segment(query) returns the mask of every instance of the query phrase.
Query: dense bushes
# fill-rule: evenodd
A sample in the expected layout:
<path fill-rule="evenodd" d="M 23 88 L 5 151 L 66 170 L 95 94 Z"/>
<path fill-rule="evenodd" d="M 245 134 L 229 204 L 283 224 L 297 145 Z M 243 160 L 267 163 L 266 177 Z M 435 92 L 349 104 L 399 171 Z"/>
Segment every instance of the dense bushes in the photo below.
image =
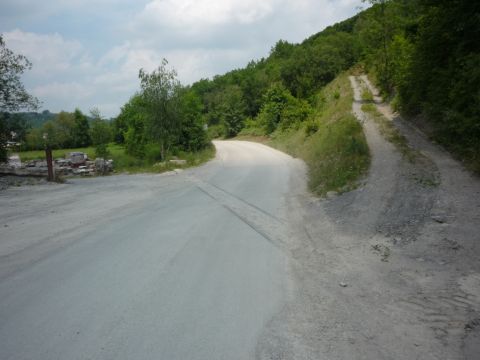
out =
<path fill-rule="evenodd" d="M 181 86 L 177 80 L 175 71 L 166 69 L 167 62 L 165 60 L 158 69 L 149 74 L 141 70 L 139 75 L 141 82 L 141 91 L 133 96 L 122 108 L 120 114 L 113 124 L 115 140 L 120 143 L 124 142 L 127 154 L 146 159 L 151 162 L 165 160 L 168 154 L 173 154 L 179 151 L 196 152 L 208 147 L 208 141 L 202 114 L 203 105 L 197 94 L 190 88 Z"/>
<path fill-rule="evenodd" d="M 429 123 L 435 139 L 445 145 L 467 161 L 474 170 L 480 172 L 480 43 L 480 2 L 465 0 L 442 0 L 380 1 L 376 0 L 373 8 L 361 14 L 356 27 L 363 53 L 362 57 L 370 71 L 374 73 L 386 95 L 396 95 L 395 104 L 402 112 L 411 116 L 421 115 L 419 120 Z"/>
<path fill-rule="evenodd" d="M 394 100 L 395 106 L 405 114 L 412 115 L 432 125 L 434 137 L 465 159 L 480 173 L 480 30 L 480 2 L 465 0 L 367 0 L 373 6 L 353 17 L 310 37 L 299 45 L 280 40 L 273 46 L 268 57 L 250 62 L 247 66 L 210 79 L 203 79 L 187 87 L 180 85 L 173 70 L 167 70 L 165 61 L 152 73 L 140 72 L 141 91 L 132 97 L 112 124 L 113 138 L 118 143 L 124 143 L 129 154 L 140 157 L 158 158 L 158 145 L 161 158 L 177 151 L 197 151 L 207 146 L 210 137 L 232 137 L 241 134 L 271 135 L 303 128 L 305 134 L 312 135 L 323 128 L 312 119 L 312 111 L 328 99 L 319 99 L 323 87 L 358 62 L 376 79 L 386 97 Z M 42 129 L 32 130 L 26 137 L 26 148 L 43 148 L 42 134 L 46 133 L 53 146 L 84 146 L 90 143 L 88 127 L 89 123 L 79 110 L 72 114 L 61 113 L 55 119 L 44 124 Z M 331 95 L 338 99 L 342 96 L 335 88 Z"/>
<path fill-rule="evenodd" d="M 471 163 L 475 170 L 480 172 L 480 7 L 480 3 L 466 0 L 446 1 L 421 0 L 425 12 L 424 16 L 420 19 L 418 34 L 407 75 L 407 79 L 398 89 L 405 112 L 413 114 L 423 114 L 434 127 L 434 136 L 442 143 L 456 152 Z"/>
<path fill-rule="evenodd" d="M 43 149 L 47 144 L 53 148 L 74 148 L 91 146 L 92 142 L 90 135 L 90 123 L 88 118 L 78 108 L 73 113 L 69 113 L 63 111 L 53 117 L 53 119 L 46 122 L 40 127 L 31 129 L 26 133 L 22 147 L 25 150 L 36 150 Z"/>
<path fill-rule="evenodd" d="M 305 160 L 309 169 L 309 186 L 312 191 L 320 195 L 324 195 L 329 191 L 346 191 L 355 186 L 358 180 L 368 169 L 370 158 L 368 146 L 361 125 L 351 113 L 351 109 L 353 98 L 347 74 L 346 73 L 339 76 L 318 93 L 308 120 L 299 124 L 298 128 L 291 128 L 287 130 L 278 130 L 272 134 L 271 144 L 280 149 Z"/>

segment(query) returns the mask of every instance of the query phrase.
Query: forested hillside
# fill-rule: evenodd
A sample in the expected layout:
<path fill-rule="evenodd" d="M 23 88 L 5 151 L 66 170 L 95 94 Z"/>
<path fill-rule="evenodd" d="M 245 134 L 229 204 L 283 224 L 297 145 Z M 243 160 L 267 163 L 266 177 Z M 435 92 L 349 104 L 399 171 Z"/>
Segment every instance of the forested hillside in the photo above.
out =
<path fill-rule="evenodd" d="M 210 79 L 203 79 L 189 86 L 183 86 L 178 82 L 176 73 L 166 61 L 150 74 L 140 69 L 140 90 L 122 107 L 120 115 L 110 124 L 114 141 L 124 145 L 127 153 L 138 158 L 148 157 L 154 160 L 161 160 L 180 151 L 195 152 L 208 146 L 209 139 L 220 137 L 230 138 L 239 135 L 253 135 L 287 139 L 286 134 L 301 131 L 308 137 L 325 128 L 321 113 L 332 104 L 330 95 L 337 99 L 350 94 L 331 87 L 325 92 L 324 87 L 345 71 L 353 68 L 368 72 L 394 107 L 427 131 L 432 137 L 458 156 L 474 171 L 480 171 L 480 2 L 466 0 L 369 0 L 370 7 L 351 18 L 329 27 L 298 44 L 280 40 L 273 46 L 267 57 L 251 61 L 247 66 Z M 79 145 L 79 126 L 83 113 L 59 114 L 39 128 L 19 134 L 26 148 L 42 148 L 41 135 L 45 132 L 51 132 L 57 146 Z M 32 121 L 39 123 L 50 117 L 43 112 L 40 119 L 37 115 Z M 68 131 L 62 137 L 62 131 L 67 127 Z"/>
<path fill-rule="evenodd" d="M 272 48 L 268 57 L 251 61 L 245 68 L 233 70 L 223 75 L 199 81 L 183 89 L 182 111 L 190 117 L 183 125 L 208 124 L 210 137 L 233 137 L 240 133 L 247 134 L 275 136 L 282 132 L 303 127 L 311 134 L 319 127 L 315 120 L 315 109 L 323 102 L 321 89 L 338 75 L 356 64 L 360 64 L 375 79 L 387 98 L 393 102 L 396 108 L 428 127 L 433 137 L 467 161 L 476 171 L 480 171 L 480 31 L 480 3 L 466 0 L 449 1 L 445 0 L 371 0 L 373 6 L 354 17 L 330 27 L 298 44 L 293 44 L 280 40 Z M 135 96 L 125 106 L 116 122 L 116 138 L 127 143 L 132 152 L 142 152 L 142 146 L 150 142 L 140 115 L 141 96 Z M 185 134 L 188 139 L 196 138 L 187 127 Z"/>

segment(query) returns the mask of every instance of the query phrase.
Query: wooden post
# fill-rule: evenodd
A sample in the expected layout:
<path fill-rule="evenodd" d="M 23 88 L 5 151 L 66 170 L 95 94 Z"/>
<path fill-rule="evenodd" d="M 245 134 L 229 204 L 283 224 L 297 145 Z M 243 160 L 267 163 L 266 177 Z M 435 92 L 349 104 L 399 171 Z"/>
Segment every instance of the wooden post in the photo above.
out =
<path fill-rule="evenodd" d="M 51 182 L 55 181 L 54 180 L 54 176 L 53 161 L 52 151 L 50 147 L 48 146 L 46 146 L 46 158 L 48 171 L 48 175 L 47 180 Z"/>

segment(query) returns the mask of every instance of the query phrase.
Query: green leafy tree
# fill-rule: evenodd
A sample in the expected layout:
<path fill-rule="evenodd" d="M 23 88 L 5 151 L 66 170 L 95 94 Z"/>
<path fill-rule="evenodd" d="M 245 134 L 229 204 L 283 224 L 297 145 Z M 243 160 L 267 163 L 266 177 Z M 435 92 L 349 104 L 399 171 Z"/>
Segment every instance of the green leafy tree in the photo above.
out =
<path fill-rule="evenodd" d="M 24 72 L 26 70 L 31 69 L 32 64 L 24 55 L 17 55 L 7 48 L 2 36 L 0 35 L 0 112 L 11 111 L 17 111 L 24 108 L 29 109 L 34 109 L 38 108 L 39 103 L 37 99 L 28 93 L 21 82 L 20 77 Z"/>
<path fill-rule="evenodd" d="M 125 134 L 128 129 L 128 123 L 126 118 L 120 114 L 120 115 L 113 119 L 112 126 L 113 141 L 118 144 L 124 144 L 125 142 Z"/>
<path fill-rule="evenodd" d="M 395 35 L 390 45 L 391 52 L 392 56 L 392 81 L 397 89 L 405 87 L 409 80 L 408 78 L 414 54 L 414 43 L 403 35 Z"/>
<path fill-rule="evenodd" d="M 42 127 L 36 128 L 31 129 L 26 135 L 25 139 L 25 143 L 22 145 L 22 149 L 27 150 L 36 150 L 43 149 L 45 146 L 45 142 L 43 139 L 44 130 L 43 132 L 43 125 Z"/>
<path fill-rule="evenodd" d="M 295 48 L 290 58 L 282 63 L 280 72 L 283 83 L 294 96 L 301 98 L 309 98 L 317 91 L 335 78 L 340 72 L 345 70 L 352 66 L 357 58 L 352 34 L 341 32 L 317 37 L 303 46 Z"/>
<path fill-rule="evenodd" d="M 124 123 L 123 130 L 123 136 L 127 153 L 137 157 L 143 157 L 145 154 L 145 145 L 147 141 L 146 126 L 147 116 L 148 116 L 144 97 L 139 94 L 135 94 L 121 109 L 121 111 L 118 117 L 118 121 Z"/>
<path fill-rule="evenodd" d="M 3 124 L 6 128 L 6 132 L 10 135 L 11 140 L 17 142 L 21 142 L 25 141 L 27 133 L 31 130 L 31 125 L 28 120 L 24 113 L 14 113 L 4 112 L 0 114 L 0 118 L 3 119 Z"/>
<path fill-rule="evenodd" d="M 264 103 L 258 116 L 257 120 L 261 127 L 265 130 L 266 134 L 269 134 L 275 131 L 282 118 L 282 113 L 288 103 L 289 99 L 291 95 L 286 88 L 282 85 L 277 83 L 278 84 L 273 84 L 264 96 Z"/>
<path fill-rule="evenodd" d="M 74 114 L 62 111 L 53 118 L 53 119 L 46 122 L 39 128 L 34 128 L 30 130 L 26 136 L 26 141 L 25 148 L 31 150 L 38 150 L 42 149 L 47 145 L 52 148 L 72 148 L 75 144 L 73 138 L 73 132 L 75 124 L 73 115 Z"/>
<path fill-rule="evenodd" d="M 73 137 L 74 147 L 86 147 L 92 144 L 92 140 L 90 136 L 90 126 L 87 118 L 78 108 L 73 112 L 74 120 Z"/>
<path fill-rule="evenodd" d="M 56 134 L 58 141 L 58 146 L 62 148 L 70 148 L 78 146 L 75 140 L 75 119 L 74 114 L 62 111 L 54 118 L 53 123 Z"/>
<path fill-rule="evenodd" d="M 42 126 L 42 131 L 39 133 L 40 139 L 37 141 L 41 143 L 43 142 L 44 146 L 48 146 L 50 148 L 56 148 L 61 147 L 62 141 L 63 140 L 58 130 L 58 127 L 54 119 L 47 122 Z"/>
<path fill-rule="evenodd" d="M 224 128 L 224 133 L 226 137 L 232 137 L 238 134 L 244 126 L 246 107 L 241 89 L 238 85 L 230 85 L 223 90 L 222 97 L 222 102 L 220 108 L 220 115 Z"/>
<path fill-rule="evenodd" d="M 5 162 L 7 159 L 7 141 L 11 139 L 11 131 L 2 114 L 6 112 L 14 112 L 23 109 L 37 109 L 39 105 L 38 100 L 26 91 L 21 81 L 20 77 L 26 70 L 30 69 L 32 65 L 28 59 L 22 55 L 17 55 L 7 48 L 2 36 L 0 33 L 0 162 Z"/>
<path fill-rule="evenodd" d="M 70 148 L 74 146 L 73 133 L 75 124 L 74 121 L 74 117 L 72 113 L 62 111 L 59 113 L 52 119 L 46 122 L 40 127 L 30 129 L 25 137 L 26 141 L 22 148 L 29 150 L 38 150 L 42 149 L 47 145 L 53 148 Z"/>
<path fill-rule="evenodd" d="M 97 157 L 105 159 L 109 156 L 108 148 L 108 144 L 112 138 L 111 128 L 108 122 L 103 119 L 102 118 L 98 109 L 94 109 L 90 112 L 93 118 L 90 129 L 90 137 L 95 147 L 96 158 Z"/>
<path fill-rule="evenodd" d="M 279 128 L 284 130 L 297 127 L 299 124 L 307 119 L 311 112 L 311 107 L 306 101 L 295 98 L 290 93 L 283 85 L 276 83 L 278 84 L 273 84 L 264 96 L 264 103 L 257 118 L 257 122 L 264 130 L 267 135 Z"/>
<path fill-rule="evenodd" d="M 6 162 L 8 158 L 7 153 L 7 143 L 9 136 L 9 132 L 6 124 L 4 120 L 2 119 L 0 114 L 0 163 L 5 162 Z"/>
<path fill-rule="evenodd" d="M 203 105 L 199 96 L 191 89 L 183 89 L 181 96 L 180 104 L 181 112 L 181 132 L 179 140 L 179 146 L 186 151 L 197 151 L 203 148 L 205 148 L 208 143 L 207 135 L 204 129 L 204 119 L 202 115 L 203 109 Z"/>
<path fill-rule="evenodd" d="M 398 88 L 404 111 L 413 114 L 423 113 L 434 127 L 436 139 L 464 158 L 470 160 L 474 169 L 480 173 L 480 40 L 480 5 L 478 1 L 459 0 L 455 1 L 439 0 L 420 0 L 423 15 L 420 20 L 410 66 L 404 83 Z"/>
<path fill-rule="evenodd" d="M 266 91 L 270 84 L 270 80 L 268 76 L 263 61 L 257 62 L 252 61 L 242 73 L 243 76 L 239 82 L 239 86 L 241 87 L 246 107 L 246 114 L 251 117 L 253 117 L 257 115 L 260 109 L 262 102 L 262 96 Z"/>
<path fill-rule="evenodd" d="M 398 28 L 398 20 L 395 3 L 387 0 L 362 0 L 374 6 L 363 14 L 357 26 L 357 30 L 364 58 L 368 67 L 375 72 L 379 80 L 379 84 L 383 90 L 389 93 L 393 91 L 392 74 L 392 55 L 390 51 L 390 44 Z"/>
<path fill-rule="evenodd" d="M 146 135 L 153 141 L 159 144 L 161 149 L 161 156 L 164 160 L 171 146 L 177 142 L 181 127 L 179 102 L 180 104 L 180 91 L 181 87 L 175 70 L 168 70 L 167 67 L 168 62 L 164 59 L 159 67 L 151 73 L 147 73 L 142 68 L 139 72 L 141 90 L 141 95 L 145 101 L 146 119 Z"/>

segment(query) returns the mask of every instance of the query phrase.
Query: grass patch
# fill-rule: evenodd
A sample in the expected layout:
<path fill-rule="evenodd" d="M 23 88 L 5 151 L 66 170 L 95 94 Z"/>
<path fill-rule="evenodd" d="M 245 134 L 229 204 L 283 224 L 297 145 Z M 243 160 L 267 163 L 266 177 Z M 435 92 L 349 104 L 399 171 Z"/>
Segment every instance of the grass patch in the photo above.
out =
<path fill-rule="evenodd" d="M 371 104 L 363 104 L 361 109 L 366 113 L 374 120 L 378 127 L 381 134 L 398 149 L 403 156 L 411 162 L 415 161 L 417 157 L 417 153 L 409 147 L 407 140 L 400 132 L 391 121 L 388 120 L 385 116 L 380 113 L 375 105 L 370 103 Z"/>
<path fill-rule="evenodd" d="M 133 174 L 136 173 L 160 173 L 179 168 L 187 168 L 200 165 L 210 160 L 215 157 L 215 147 L 211 145 L 204 149 L 197 152 L 179 152 L 176 154 L 176 158 L 186 160 L 186 165 L 181 165 L 170 163 L 169 161 L 163 162 L 158 162 L 146 159 L 147 158 L 141 159 L 125 153 L 123 146 L 114 144 L 116 145 L 109 145 L 109 151 L 114 162 L 114 167 L 116 172 L 121 172 Z M 173 157 L 168 157 L 167 160 L 171 159 Z"/>
<path fill-rule="evenodd" d="M 254 135 L 250 134 L 240 133 L 235 138 L 235 140 L 248 141 L 252 141 L 268 145 L 269 141 L 270 143 L 270 139 L 267 135 L 261 134 L 263 135 Z"/>
<path fill-rule="evenodd" d="M 365 101 L 373 102 L 374 99 L 372 94 L 366 86 L 364 86 L 361 95 L 362 100 Z"/>
<path fill-rule="evenodd" d="M 66 158 L 70 152 L 83 152 L 88 154 L 89 158 L 95 158 L 95 151 L 94 147 L 86 147 L 84 148 L 62 149 L 56 149 L 52 150 L 52 154 L 54 159 L 61 158 Z M 33 160 L 42 159 L 40 160 L 45 160 L 45 150 L 35 150 L 33 151 L 23 151 L 18 153 L 22 162 Z"/>
<path fill-rule="evenodd" d="M 353 95 L 347 72 L 339 76 L 322 90 L 318 97 L 321 101 L 317 102 L 314 115 L 297 130 L 292 130 L 284 132 L 275 132 L 269 144 L 296 157 L 303 159 L 307 163 L 309 170 L 309 187 L 312 192 L 323 197 L 328 191 L 346 192 L 356 187 L 360 178 L 367 172 L 370 162 L 370 152 L 361 126 L 351 112 Z"/>
<path fill-rule="evenodd" d="M 181 166 L 167 162 L 160 163 L 145 159 L 138 158 L 125 153 L 125 149 L 122 145 L 114 144 L 108 144 L 108 150 L 110 155 L 108 159 L 113 159 L 115 172 L 126 173 L 159 173 L 179 168 L 186 168 L 199 165 L 212 159 L 215 155 L 215 147 L 212 145 L 200 151 L 194 153 L 186 152 L 180 152 L 175 156 L 179 158 L 187 161 L 186 165 Z M 65 158 L 71 152 L 82 152 L 87 153 L 90 159 L 95 159 L 95 151 L 94 147 L 89 147 L 85 148 L 65 149 L 57 149 L 52 151 L 54 159 L 61 158 Z M 30 151 L 18 152 L 22 162 L 37 159 L 45 159 L 45 151 Z"/>

